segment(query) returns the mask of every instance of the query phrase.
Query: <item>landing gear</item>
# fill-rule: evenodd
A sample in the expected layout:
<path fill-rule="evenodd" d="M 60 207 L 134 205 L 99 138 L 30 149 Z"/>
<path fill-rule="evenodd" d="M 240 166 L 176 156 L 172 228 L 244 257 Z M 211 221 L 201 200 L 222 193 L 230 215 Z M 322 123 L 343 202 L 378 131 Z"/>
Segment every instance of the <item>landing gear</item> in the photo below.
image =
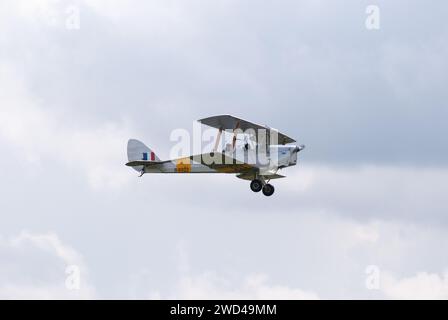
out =
<path fill-rule="evenodd" d="M 262 181 L 261 181 L 257 179 L 256 179 L 251 182 L 250 187 L 253 192 L 260 192 L 262 190 L 263 186 Z"/>
<path fill-rule="evenodd" d="M 258 192 L 262 191 L 265 196 L 272 196 L 275 190 L 275 189 L 272 185 L 267 183 L 262 178 L 260 179 L 255 179 L 251 182 L 250 187 L 253 192 Z"/>
<path fill-rule="evenodd" d="M 264 195 L 267 196 L 272 196 L 274 194 L 275 188 L 270 184 L 266 184 L 264 185 L 262 190 Z"/>

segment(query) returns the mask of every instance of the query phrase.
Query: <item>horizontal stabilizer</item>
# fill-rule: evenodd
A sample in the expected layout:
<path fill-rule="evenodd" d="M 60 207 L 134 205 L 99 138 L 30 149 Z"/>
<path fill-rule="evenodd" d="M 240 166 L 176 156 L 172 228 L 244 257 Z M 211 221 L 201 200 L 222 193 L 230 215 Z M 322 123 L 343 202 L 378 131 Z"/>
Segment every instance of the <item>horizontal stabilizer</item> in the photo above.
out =
<path fill-rule="evenodd" d="M 126 162 L 126 166 L 132 167 L 141 166 L 147 166 L 156 165 L 164 163 L 165 162 L 159 161 L 146 161 L 140 160 L 138 161 L 131 161 L 127 163 Z"/>

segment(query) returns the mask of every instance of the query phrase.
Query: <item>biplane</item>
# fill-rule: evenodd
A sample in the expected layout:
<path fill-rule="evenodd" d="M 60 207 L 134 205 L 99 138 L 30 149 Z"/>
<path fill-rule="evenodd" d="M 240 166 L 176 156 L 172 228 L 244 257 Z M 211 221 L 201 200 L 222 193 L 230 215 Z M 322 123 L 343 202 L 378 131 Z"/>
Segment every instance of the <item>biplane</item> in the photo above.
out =
<path fill-rule="evenodd" d="M 154 152 L 143 143 L 134 139 L 130 139 L 127 146 L 128 166 L 139 172 L 141 176 L 148 173 L 220 173 L 235 174 L 238 178 L 250 181 L 250 189 L 255 192 L 261 192 L 266 196 L 271 196 L 275 189 L 269 181 L 286 177 L 279 174 L 279 170 L 296 165 L 298 153 L 304 149 L 305 145 L 291 145 L 297 141 L 277 130 L 264 125 L 260 125 L 229 115 L 220 115 L 197 120 L 202 124 L 217 129 L 217 134 L 213 149 L 209 152 L 171 160 L 161 161 Z M 227 143 L 226 138 L 230 134 L 232 138 Z M 219 149 L 221 145 L 225 145 L 223 149 Z"/>

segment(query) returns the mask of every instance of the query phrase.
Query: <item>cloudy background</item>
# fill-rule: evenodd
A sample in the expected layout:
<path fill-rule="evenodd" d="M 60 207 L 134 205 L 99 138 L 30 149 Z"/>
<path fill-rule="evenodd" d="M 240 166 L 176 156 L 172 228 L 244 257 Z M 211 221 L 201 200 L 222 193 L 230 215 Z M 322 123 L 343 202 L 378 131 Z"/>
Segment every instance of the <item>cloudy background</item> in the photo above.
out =
<path fill-rule="evenodd" d="M 404 0 L 352 1 L 286 0 L 282 1 L 200 0 L 129 1 L 107 0 L 0 0 L 0 298 L 406 298 L 448 298 L 448 204 L 445 197 L 448 184 L 447 102 L 448 64 L 448 5 L 442 1 Z M 136 172 L 125 166 L 127 138 L 134 137 L 145 141 L 163 159 L 168 158 L 173 142 L 169 140 L 172 129 L 183 128 L 192 131 L 195 119 L 225 112 L 278 128 L 307 146 L 298 166 L 282 171 L 289 177 L 275 182 L 276 194 L 270 198 L 250 192 L 248 183 L 227 175 L 148 175 L 138 180 Z M 366 8 L 373 4 L 380 8 L 380 30 L 366 29 Z M 66 285 L 68 265 L 80 269 L 80 290 L 72 290 Z"/>

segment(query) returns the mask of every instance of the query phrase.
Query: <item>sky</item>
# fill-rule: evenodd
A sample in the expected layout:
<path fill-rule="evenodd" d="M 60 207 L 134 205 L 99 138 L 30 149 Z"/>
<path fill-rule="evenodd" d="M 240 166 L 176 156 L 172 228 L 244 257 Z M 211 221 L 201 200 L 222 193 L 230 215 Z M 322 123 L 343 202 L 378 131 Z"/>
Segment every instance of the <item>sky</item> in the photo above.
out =
<path fill-rule="evenodd" d="M 283 0 L 279 1 L 193 0 L 135 1 L 101 0 L 0 0 L 0 285 L 0 299 L 200 299 L 448 299 L 448 205 L 445 198 L 448 187 L 447 99 L 448 67 L 448 4 L 442 1 L 402 0 Z M 281 171 L 288 178 L 275 181 L 276 193 L 268 198 L 250 191 L 248 183 L 231 175 L 146 175 L 142 178 L 126 164 L 126 143 L 129 138 L 141 139 L 165 160 L 176 143 L 169 138 L 174 129 L 193 131 L 197 119 L 219 114 L 229 114 L 275 127 L 308 147 L 299 154 L 299 165 Z M 372 4 L 379 16 L 377 28 L 367 28 Z"/>

